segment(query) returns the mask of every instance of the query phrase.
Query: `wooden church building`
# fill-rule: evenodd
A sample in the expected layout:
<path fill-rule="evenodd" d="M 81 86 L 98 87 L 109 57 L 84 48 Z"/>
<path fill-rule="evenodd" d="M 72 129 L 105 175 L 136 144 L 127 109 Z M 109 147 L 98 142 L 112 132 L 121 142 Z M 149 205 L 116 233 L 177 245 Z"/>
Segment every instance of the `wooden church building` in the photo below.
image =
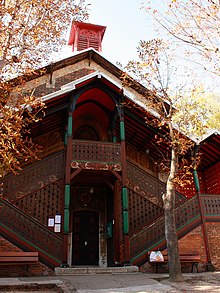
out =
<path fill-rule="evenodd" d="M 39 258 L 28 266 L 31 275 L 52 273 L 55 267 L 74 267 L 81 266 L 102 268 L 129 265 L 142 266 L 147 260 L 148 251 L 158 249 L 166 249 L 162 195 L 165 191 L 165 177 L 157 164 L 167 151 L 163 144 L 157 145 L 157 139 L 164 134 L 145 121 L 147 110 L 143 105 L 148 90 L 139 84 L 133 86 L 123 85 L 121 79 L 122 71 L 102 56 L 101 51 L 102 40 L 105 32 L 105 27 L 87 23 L 73 22 L 68 44 L 73 47 L 73 55 L 41 69 L 37 75 L 29 77 L 25 86 L 22 90 L 23 95 L 27 95 L 34 90 L 34 96 L 42 98 L 45 104 L 45 114 L 39 122 L 31 126 L 31 136 L 34 142 L 42 147 L 39 160 L 24 164 L 18 175 L 8 175 L 3 178 L 2 194 L 0 200 L 0 264 L 2 256 L 20 252 L 36 252 Z M 200 150 L 202 158 L 198 171 L 200 188 L 195 188 L 192 176 L 187 186 L 176 189 L 176 222 L 180 249 L 198 253 L 201 258 L 201 270 L 207 262 L 211 262 L 216 269 L 220 269 L 220 138 L 219 133 L 212 131 L 201 142 Z M 14 265 L 15 271 L 19 272 L 19 263 L 15 261 Z M 0 275 L 6 267 L 0 265 Z"/>

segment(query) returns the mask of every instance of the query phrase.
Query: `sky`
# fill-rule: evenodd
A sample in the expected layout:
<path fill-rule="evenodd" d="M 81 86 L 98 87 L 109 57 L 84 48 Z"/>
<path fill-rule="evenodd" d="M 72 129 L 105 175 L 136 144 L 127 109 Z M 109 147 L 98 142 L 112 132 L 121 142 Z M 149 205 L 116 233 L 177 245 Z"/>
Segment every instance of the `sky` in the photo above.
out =
<path fill-rule="evenodd" d="M 125 65 L 129 60 L 133 60 L 137 56 L 137 52 L 136 48 L 140 40 L 153 39 L 153 31 L 152 24 L 147 13 L 140 9 L 142 0 L 87 0 L 87 3 L 91 3 L 90 8 L 90 17 L 88 22 L 99 25 L 107 26 L 102 44 L 102 55 L 107 59 L 113 63 L 119 62 Z"/>
<path fill-rule="evenodd" d="M 118 61 L 125 65 L 129 60 L 134 59 L 137 54 L 136 48 L 140 40 L 153 38 L 153 32 L 152 25 L 146 12 L 140 9 L 142 1 L 138 0 L 90 0 L 91 2 L 90 22 L 93 23 L 106 26 L 106 31 L 103 40 L 102 46 L 104 56 L 108 57 L 108 59 L 114 63 Z"/>
<path fill-rule="evenodd" d="M 119 61 L 124 67 L 128 61 L 137 59 L 137 47 L 140 40 L 150 40 L 158 37 L 155 29 L 153 25 L 153 21 L 149 14 L 141 8 L 141 4 L 147 0 L 86 0 L 86 2 L 91 4 L 89 11 L 90 16 L 88 22 L 99 25 L 107 26 L 102 43 L 102 55 L 109 61 L 115 64 Z M 210 87 L 210 79 L 207 79 L 207 76 L 200 76 L 200 72 L 198 68 L 197 74 L 198 84 L 202 80 L 203 83 Z M 195 74 L 194 65 L 189 63 L 185 65 L 186 62 L 182 59 L 177 62 L 179 62 L 178 70 L 184 66 L 188 68 L 192 67 Z M 153 0 L 153 5 L 159 9 L 163 9 L 163 0 Z M 184 77 L 186 75 L 184 71 L 180 71 L 178 74 L 178 79 L 181 83 L 185 78 L 187 83 L 192 83 Z M 220 92 L 219 86 L 215 84 L 211 88 L 217 88 L 217 91 Z M 68 50 L 68 55 L 73 54 L 70 46 Z M 182 52 L 179 56 L 183 56 Z"/>

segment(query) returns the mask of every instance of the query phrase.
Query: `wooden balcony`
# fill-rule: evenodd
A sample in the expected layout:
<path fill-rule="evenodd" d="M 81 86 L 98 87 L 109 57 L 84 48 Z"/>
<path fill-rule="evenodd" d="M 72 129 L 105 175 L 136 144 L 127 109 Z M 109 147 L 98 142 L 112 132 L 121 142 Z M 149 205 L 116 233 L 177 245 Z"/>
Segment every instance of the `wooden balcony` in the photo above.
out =
<path fill-rule="evenodd" d="M 74 139 L 72 143 L 73 147 L 72 160 L 71 167 L 76 169 L 77 168 L 89 169 L 100 170 L 110 170 L 121 171 L 121 145 L 118 143 L 112 143 L 96 141 L 75 140 Z"/>

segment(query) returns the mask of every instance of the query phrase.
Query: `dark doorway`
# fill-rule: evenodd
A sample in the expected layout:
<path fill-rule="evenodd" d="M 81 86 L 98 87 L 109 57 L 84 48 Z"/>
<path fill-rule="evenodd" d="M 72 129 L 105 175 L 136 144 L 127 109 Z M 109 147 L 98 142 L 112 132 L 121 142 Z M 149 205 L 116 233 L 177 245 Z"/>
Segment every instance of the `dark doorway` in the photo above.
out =
<path fill-rule="evenodd" d="M 78 139 L 91 140 L 99 141 L 100 139 L 100 138 L 97 131 L 91 126 L 83 126 L 79 128 L 78 128 L 75 133 L 74 135 L 74 139 Z"/>
<path fill-rule="evenodd" d="M 87 211 L 81 211 L 79 212 L 75 212 L 73 216 L 73 236 L 72 265 L 98 265 L 99 259 L 99 217 L 97 212 Z"/>

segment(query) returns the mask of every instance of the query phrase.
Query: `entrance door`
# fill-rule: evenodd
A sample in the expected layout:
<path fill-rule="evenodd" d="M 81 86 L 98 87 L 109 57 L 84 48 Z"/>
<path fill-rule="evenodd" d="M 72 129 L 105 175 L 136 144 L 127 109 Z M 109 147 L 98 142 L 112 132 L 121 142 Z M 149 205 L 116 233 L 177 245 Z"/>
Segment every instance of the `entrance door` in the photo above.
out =
<path fill-rule="evenodd" d="M 99 218 L 98 213 L 89 211 L 82 211 L 80 212 L 75 212 L 73 216 L 73 238 L 72 265 L 98 265 L 99 257 Z"/>

